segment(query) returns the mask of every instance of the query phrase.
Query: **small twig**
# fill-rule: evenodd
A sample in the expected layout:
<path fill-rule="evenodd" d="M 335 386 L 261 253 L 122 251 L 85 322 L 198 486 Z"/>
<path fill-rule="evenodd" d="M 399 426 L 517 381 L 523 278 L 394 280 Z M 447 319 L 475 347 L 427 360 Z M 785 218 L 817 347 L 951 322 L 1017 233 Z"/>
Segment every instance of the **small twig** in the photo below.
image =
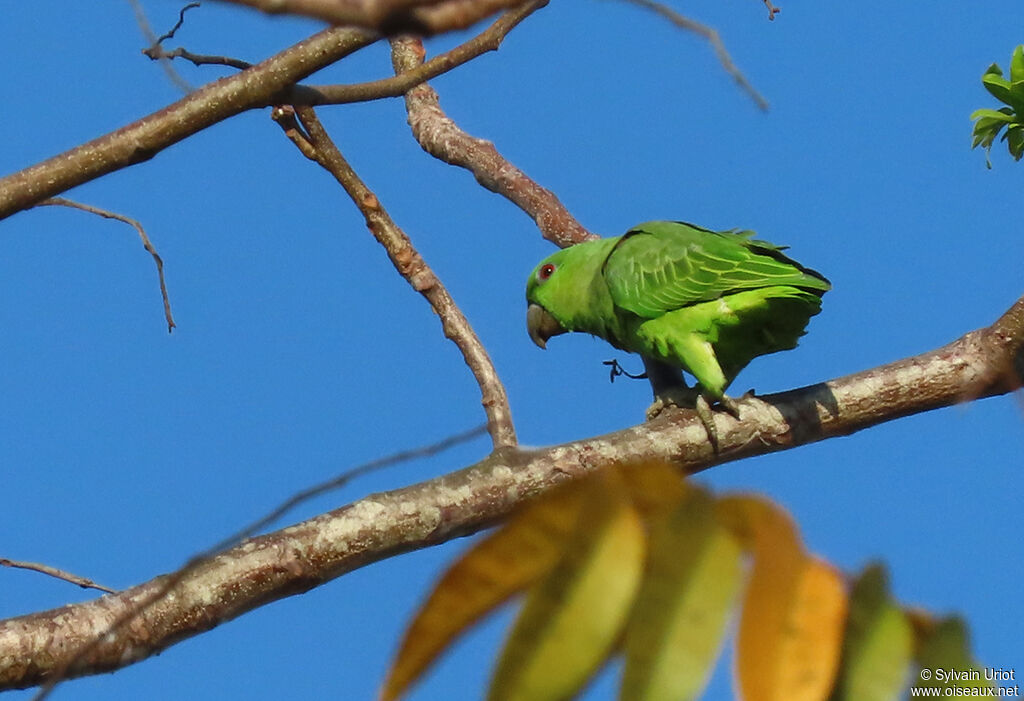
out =
<path fill-rule="evenodd" d="M 158 274 L 159 284 L 163 302 L 165 316 L 168 326 L 169 334 L 176 325 L 173 319 L 163 271 L 163 261 L 153 246 L 140 222 L 132 218 L 103 209 L 88 205 L 64 198 L 55 197 L 41 202 L 36 206 L 61 206 L 78 209 L 98 216 L 119 221 L 127 224 L 136 229 L 145 248 L 151 255 L 155 263 Z"/>
<path fill-rule="evenodd" d="M 142 50 L 143 54 L 154 60 L 184 58 L 197 66 L 210 65 L 223 65 L 242 70 L 250 68 L 253 64 L 242 60 L 224 56 L 195 54 L 181 47 L 169 51 L 160 46 L 154 46 Z"/>
<path fill-rule="evenodd" d="M 568 211 L 554 193 L 542 187 L 502 157 L 492 143 L 469 135 L 455 124 L 441 109 L 437 93 L 425 82 L 407 91 L 405 99 L 409 123 L 415 138 L 426 151 L 440 160 L 469 170 L 482 186 L 508 199 L 533 218 L 544 237 L 562 247 L 594 238 Z M 423 64 L 424 52 L 421 40 L 402 36 L 391 41 L 392 59 L 396 74 L 402 74 L 416 69 Z M 534 2 L 533 5 L 542 6 L 546 2 Z"/>
<path fill-rule="evenodd" d="M 495 449 L 514 447 L 517 441 L 505 389 L 483 345 L 441 281 L 425 262 L 403 230 L 394 223 L 375 195 L 362 181 L 345 159 L 318 119 L 312 106 L 297 107 L 278 107 L 271 115 L 304 155 L 319 164 L 339 182 L 364 216 L 368 228 L 385 250 L 396 269 L 409 284 L 426 299 L 440 319 L 445 336 L 455 343 L 478 383 L 482 395 L 481 401 L 488 419 L 488 429 Z"/>
<path fill-rule="evenodd" d="M 266 515 L 189 559 L 182 567 L 168 576 L 156 590 L 122 612 L 99 634 L 94 636 L 59 667 L 32 700 L 41 701 L 47 697 L 59 683 L 108 638 L 141 616 L 202 565 L 206 564 L 219 553 L 254 535 L 274 522 L 299 505 L 311 499 L 346 485 L 357 477 L 394 465 L 439 454 L 459 444 L 467 442 L 483 434 L 487 426 L 479 426 L 470 430 L 451 436 L 432 444 L 403 451 L 370 461 L 349 470 L 329 480 L 296 493 Z"/>
<path fill-rule="evenodd" d="M 769 0 L 762 0 L 768 10 L 769 14 L 768 20 L 773 21 L 775 17 L 775 15 L 781 12 L 781 8 L 776 6 Z"/>
<path fill-rule="evenodd" d="M 653 0 L 626 0 L 624 1 L 652 11 L 663 17 L 673 24 L 682 29 L 698 34 L 711 44 L 723 68 L 733 77 L 736 82 L 755 102 L 761 110 L 768 111 L 769 103 L 753 86 L 735 64 L 716 30 L 704 24 L 688 18 L 664 4 Z M 770 4 L 770 0 L 765 0 L 770 12 L 770 19 L 774 18 L 774 13 L 780 11 Z"/>
<path fill-rule="evenodd" d="M 150 49 L 158 48 L 160 42 L 169 36 L 157 38 L 139 0 L 129 0 L 134 12 L 137 24 L 150 45 Z M 160 63 L 169 80 L 183 92 L 187 94 L 193 91 L 194 87 L 175 70 L 169 60 L 163 59 Z M 168 35 L 172 36 L 179 29 L 183 20 L 186 7 L 181 11 L 178 22 Z M 143 53 L 148 52 L 144 48 Z M 149 56 L 153 58 L 159 57 Z"/>
<path fill-rule="evenodd" d="M 0 566 L 4 566 L 29 570 L 41 573 L 76 585 L 83 588 L 91 588 L 110 593 L 116 593 L 118 591 L 98 584 L 87 578 L 72 574 L 50 566 L 38 563 L 12 560 L 7 558 L 0 558 Z"/>
<path fill-rule="evenodd" d="M 184 22 L 186 12 L 191 9 L 201 7 L 201 2 L 190 2 L 180 10 L 179 17 L 175 25 L 169 31 L 158 38 L 154 43 L 158 45 L 166 40 L 171 39 L 175 36 L 176 32 L 180 29 Z"/>

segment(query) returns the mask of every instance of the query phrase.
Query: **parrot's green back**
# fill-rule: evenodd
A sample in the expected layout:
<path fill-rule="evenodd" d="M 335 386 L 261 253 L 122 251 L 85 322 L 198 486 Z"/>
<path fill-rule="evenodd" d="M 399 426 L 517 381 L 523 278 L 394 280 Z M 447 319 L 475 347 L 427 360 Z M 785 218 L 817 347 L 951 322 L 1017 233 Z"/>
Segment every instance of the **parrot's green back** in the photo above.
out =
<path fill-rule="evenodd" d="M 566 331 L 583 331 L 607 339 L 612 345 L 683 369 L 694 375 L 707 395 L 720 399 L 732 379 L 755 357 L 795 347 L 810 318 L 820 311 L 821 296 L 831 287 L 826 278 L 786 257 L 780 247 L 751 239 L 751 232 L 715 232 L 684 223 L 659 221 L 641 224 L 622 236 L 583 243 L 555 253 L 536 267 L 527 284 L 527 302 L 544 310 Z"/>

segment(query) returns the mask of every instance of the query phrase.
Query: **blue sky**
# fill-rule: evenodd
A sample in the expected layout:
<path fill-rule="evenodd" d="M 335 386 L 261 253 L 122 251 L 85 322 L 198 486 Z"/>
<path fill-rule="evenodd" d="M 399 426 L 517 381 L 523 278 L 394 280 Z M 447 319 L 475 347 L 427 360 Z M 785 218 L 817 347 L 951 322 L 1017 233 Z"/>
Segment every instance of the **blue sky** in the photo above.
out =
<path fill-rule="evenodd" d="M 263 110 L 229 120 L 133 168 L 78 188 L 68 196 L 141 219 L 162 256 L 179 329 L 167 336 L 152 262 L 128 227 L 55 207 L 23 213 L 0 223 L 0 556 L 49 563 L 121 589 L 171 569 L 301 489 L 392 450 L 431 442 L 481 422 L 476 385 L 426 305 L 396 274 L 335 181 L 299 156 Z M 1022 42 L 1017 2 L 932 3 L 926 13 L 906 2 L 786 3 L 774 22 L 752 1 L 676 6 L 719 29 L 737 64 L 773 106 L 762 114 L 720 68 L 709 46 L 635 7 L 616 2 L 556 2 L 523 23 L 500 49 L 434 82 L 450 116 L 556 193 L 587 228 L 612 236 L 641 221 L 671 217 L 718 228 L 749 227 L 828 276 L 835 285 L 798 350 L 757 360 L 732 387 L 770 392 L 813 383 L 935 348 L 992 321 L 1022 294 L 1020 208 L 1024 169 L 997 148 L 991 171 L 970 147 L 970 111 L 994 103 L 980 86 L 980 74 Z M 1007 396 L 911 417 L 837 440 L 727 465 L 700 476 L 717 490 L 753 490 L 771 496 L 794 514 L 811 549 L 850 572 L 878 557 L 888 563 L 897 597 L 936 612 L 962 612 L 971 623 L 977 655 L 986 664 L 1024 670 L 1020 467 L 1024 446 L 1021 403 Z M 551 250 L 525 215 L 460 172 L 427 157 L 409 135 L 400 100 L 321 110 L 340 147 L 447 285 L 484 341 L 507 386 L 521 441 L 529 446 L 559 443 L 636 424 L 650 398 L 643 382 L 607 382 L 608 345 L 582 336 L 556 338 L 544 354 L 524 334 L 523 284 L 531 267 Z M 306 594 L 267 606 L 122 672 L 68 683 L 57 699 L 371 698 L 407 618 L 443 567 L 467 545 L 459 541 L 371 566 Z M 8 3 L 0 30 L 7 108 L 0 111 L 0 172 L 10 173 L 158 109 L 179 96 L 160 69 L 138 53 L 144 44 L 127 3 Z M 192 50 L 258 60 L 317 30 L 313 22 L 273 19 L 210 3 L 191 13 L 179 39 Z M 411 698 L 478 697 L 510 616 L 506 611 L 465 640 Z M 437 458 L 395 467 L 303 506 L 287 523 L 342 505 L 367 493 L 429 478 L 482 458 L 489 446 L 482 439 Z M 92 598 L 89 593 L 30 572 L 0 570 L 0 618 Z M 384 47 L 373 47 L 317 76 L 316 82 L 345 82 L 387 76 L 391 64 Z M 150 1 L 145 4 L 157 29 L 173 25 L 179 3 Z M 729 698 L 728 675 L 718 673 L 706 698 Z M 612 698 L 614 677 L 605 674 L 587 698 Z M 196 85 L 224 73 L 179 67 Z M 432 54 L 456 43 L 464 34 L 428 42 Z"/>

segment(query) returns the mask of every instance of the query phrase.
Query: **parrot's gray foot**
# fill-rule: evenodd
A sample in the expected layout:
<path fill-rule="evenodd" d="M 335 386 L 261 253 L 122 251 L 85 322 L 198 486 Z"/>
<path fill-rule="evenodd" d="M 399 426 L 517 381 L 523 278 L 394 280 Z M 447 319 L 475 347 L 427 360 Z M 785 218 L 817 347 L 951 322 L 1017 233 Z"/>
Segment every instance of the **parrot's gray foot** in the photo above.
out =
<path fill-rule="evenodd" d="M 687 409 L 695 412 L 703 425 L 715 453 L 719 453 L 719 437 L 714 418 L 714 410 L 705 395 L 695 388 L 674 387 L 659 393 L 654 402 L 646 411 L 647 420 L 652 420 L 668 409 L 672 408 Z M 717 400 L 716 404 L 736 419 L 740 420 L 740 412 L 738 402 L 727 394 Z M 752 391 L 740 398 L 744 399 L 753 395 Z"/>
<path fill-rule="evenodd" d="M 668 409 L 676 408 L 694 410 L 701 396 L 699 392 L 694 389 L 683 386 L 674 386 L 662 390 L 656 394 L 654 402 L 646 410 L 646 420 L 652 420 Z"/>

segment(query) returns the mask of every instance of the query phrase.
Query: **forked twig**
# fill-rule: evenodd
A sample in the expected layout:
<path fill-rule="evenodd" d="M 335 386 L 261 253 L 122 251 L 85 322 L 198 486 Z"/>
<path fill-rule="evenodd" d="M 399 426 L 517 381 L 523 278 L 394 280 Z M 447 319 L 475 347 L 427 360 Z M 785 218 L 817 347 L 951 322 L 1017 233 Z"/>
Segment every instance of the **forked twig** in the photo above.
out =
<path fill-rule="evenodd" d="M 441 320 L 444 335 L 455 343 L 480 387 L 482 404 L 488 419 L 488 429 L 495 449 L 515 447 L 516 437 L 506 392 L 484 346 L 443 284 L 414 247 L 405 232 L 395 224 L 372 191 L 366 186 L 348 163 L 320 122 L 312 106 L 274 108 L 273 117 L 301 152 L 333 175 L 346 191 L 365 218 L 367 227 L 386 251 L 395 268 L 410 285 L 426 299 Z"/>
<path fill-rule="evenodd" d="M 421 83 L 407 92 L 405 98 L 408 120 L 414 136 L 424 150 L 440 160 L 469 170 L 482 186 L 508 199 L 533 218 L 544 237 L 562 247 L 594 238 L 568 211 L 555 194 L 539 185 L 502 156 L 491 142 L 471 136 L 455 124 L 441 109 L 437 93 L 426 83 Z M 401 74 L 418 69 L 423 64 L 424 52 L 422 42 L 417 38 L 401 37 L 391 40 L 392 60 L 396 74 Z"/>
<path fill-rule="evenodd" d="M 110 593 L 116 593 L 118 591 L 98 584 L 91 580 L 44 564 L 13 560 L 6 558 L 0 558 L 0 566 L 16 568 L 38 572 L 76 585 L 83 588 L 91 588 Z"/>
<path fill-rule="evenodd" d="M 532 0 L 503 14 L 481 33 L 456 47 L 395 76 L 383 79 L 348 85 L 298 85 L 292 91 L 288 99 L 293 106 L 301 104 L 306 105 L 341 104 L 401 96 L 417 85 L 449 71 L 487 52 L 497 50 L 506 36 L 527 17 L 548 4 L 548 0 Z"/>
<path fill-rule="evenodd" d="M 755 102 L 760 109 L 767 111 L 769 107 L 769 103 L 754 87 L 734 63 L 723 42 L 718 32 L 711 27 L 686 17 L 663 3 L 655 0 L 624 0 L 627 2 L 652 11 L 666 19 L 673 24 L 682 29 L 698 34 L 710 43 L 724 69 L 733 77 L 736 82 Z M 773 19 L 778 10 L 767 0 L 770 15 L 769 19 Z"/>
<path fill-rule="evenodd" d="M 163 302 L 165 316 L 169 334 L 176 325 L 173 319 L 163 271 L 163 261 L 155 249 L 140 222 L 132 218 L 103 209 L 64 198 L 56 197 L 41 201 L 37 206 L 61 206 L 78 209 L 105 218 L 116 220 L 127 224 L 136 229 L 145 248 L 151 255 L 155 263 L 158 274 L 159 284 Z"/>
<path fill-rule="evenodd" d="M 158 38 L 149 22 L 144 10 L 139 0 L 129 0 L 140 30 L 150 45 L 148 49 L 144 49 L 143 53 L 155 60 L 165 58 L 148 52 L 156 50 L 158 52 L 162 51 L 159 44 L 166 39 L 172 38 L 183 23 L 185 12 L 193 6 L 199 6 L 199 3 L 192 3 L 181 10 L 178 21 L 169 32 Z M 187 94 L 196 89 L 176 71 L 169 60 L 160 60 L 160 64 L 170 81 L 183 92 Z"/>

